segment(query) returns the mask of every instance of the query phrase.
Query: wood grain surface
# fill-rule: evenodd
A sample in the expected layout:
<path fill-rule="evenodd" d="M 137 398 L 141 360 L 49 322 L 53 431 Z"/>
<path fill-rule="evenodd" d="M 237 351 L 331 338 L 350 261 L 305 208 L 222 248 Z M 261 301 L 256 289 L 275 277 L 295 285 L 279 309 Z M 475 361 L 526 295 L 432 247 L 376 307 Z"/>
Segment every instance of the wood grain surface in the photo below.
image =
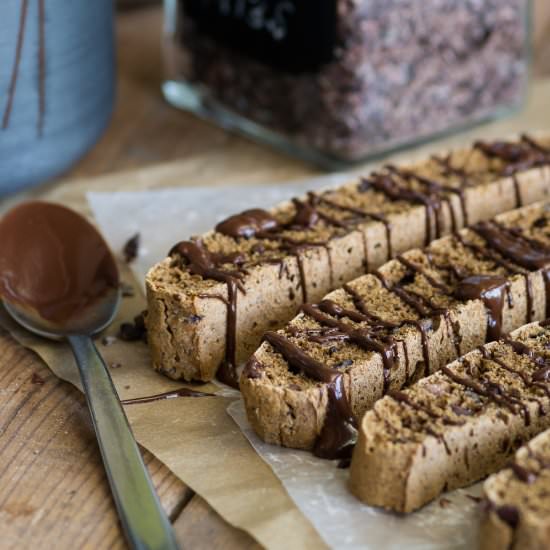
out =
<path fill-rule="evenodd" d="M 111 498 L 84 398 L 76 389 L 55 377 L 36 355 L 15 343 L 8 334 L 0 335 L 0 548 L 95 548 L 117 548 L 125 546 Z M 65 177 L 42 188 L 54 196 L 58 190 L 70 202 L 71 180 L 170 161 L 180 165 L 179 177 L 200 177 L 201 182 L 234 181 L 268 181 L 315 173 L 315 169 L 198 120 L 167 105 L 161 97 L 160 31 L 162 15 L 159 6 L 118 14 L 117 29 L 119 73 L 117 106 L 109 129 L 97 145 Z M 231 527 L 148 452 L 144 456 L 163 504 L 173 522 L 179 540 L 184 548 L 254 549 L 258 545 L 245 533 Z M 536 74 L 550 74 L 550 3 L 546 0 L 535 0 Z"/>

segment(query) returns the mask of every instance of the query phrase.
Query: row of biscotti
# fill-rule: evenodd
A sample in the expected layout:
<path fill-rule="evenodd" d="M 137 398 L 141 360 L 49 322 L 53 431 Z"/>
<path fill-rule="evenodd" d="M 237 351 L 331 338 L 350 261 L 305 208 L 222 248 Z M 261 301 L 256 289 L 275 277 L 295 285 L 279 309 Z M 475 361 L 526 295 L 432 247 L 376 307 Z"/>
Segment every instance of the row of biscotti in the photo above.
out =
<path fill-rule="evenodd" d="M 406 389 L 392 392 L 376 403 L 362 419 L 350 469 L 350 490 L 365 503 L 400 512 L 412 512 L 443 492 L 466 486 L 502 468 L 520 445 L 550 426 L 550 368 L 550 327 L 534 323 L 517 330 L 498 341 L 486 344 Z"/>
<path fill-rule="evenodd" d="M 148 312 L 147 323 L 154 367 L 171 377 L 189 380 L 210 380 L 218 371 L 224 381 L 236 383 L 234 366 L 247 359 L 257 347 L 264 332 L 278 328 L 293 317 L 302 303 L 319 299 L 329 291 L 378 266 L 397 254 L 463 227 L 523 204 L 530 204 L 547 196 L 550 188 L 550 137 L 539 137 L 535 140 L 526 136 L 510 142 L 477 143 L 470 148 L 435 157 L 407 166 L 388 166 L 377 172 L 336 189 L 309 194 L 268 211 L 253 209 L 220 222 L 214 231 L 174 246 L 167 258 L 152 268 L 147 277 Z"/>
<path fill-rule="evenodd" d="M 496 342 L 492 342 L 468 354 L 405 390 L 392 392 L 377 403 L 363 418 L 351 465 L 349 486 L 352 492 L 365 503 L 408 514 L 446 491 L 466 486 L 504 468 L 485 482 L 484 520 L 480 539 L 482 548 L 505 549 L 547 548 L 550 540 L 550 412 L 550 327 L 547 322 L 527 325 Z M 512 460 L 515 450 L 528 440 L 528 444 L 519 449 Z"/>
<path fill-rule="evenodd" d="M 412 250 L 385 264 L 374 273 L 365 275 L 327 296 L 317 304 L 306 304 L 299 315 L 281 331 L 266 333 L 263 343 L 248 363 L 241 377 L 241 387 L 249 420 L 255 430 L 265 441 L 295 448 L 312 449 L 320 456 L 339 457 L 347 455 L 355 442 L 357 420 L 384 394 L 398 390 L 436 371 L 458 357 L 527 323 L 546 318 L 550 310 L 550 209 L 547 203 L 540 203 L 504 214 L 433 242 L 423 250 Z"/>

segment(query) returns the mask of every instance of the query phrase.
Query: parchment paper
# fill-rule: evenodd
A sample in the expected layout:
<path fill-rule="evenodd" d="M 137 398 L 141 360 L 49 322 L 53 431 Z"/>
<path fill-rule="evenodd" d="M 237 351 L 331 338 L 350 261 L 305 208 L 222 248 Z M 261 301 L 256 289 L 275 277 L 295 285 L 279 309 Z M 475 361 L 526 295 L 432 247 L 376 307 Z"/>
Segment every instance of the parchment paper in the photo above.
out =
<path fill-rule="evenodd" d="M 318 459 L 307 452 L 281 448 L 267 444 L 259 439 L 248 424 L 242 400 L 229 404 L 228 411 L 256 450 L 271 467 L 294 501 L 329 545 L 335 548 L 356 549 L 418 550 L 453 549 L 471 549 L 477 546 L 479 512 L 475 500 L 481 493 L 481 484 L 448 493 L 412 515 L 404 516 L 385 512 L 362 504 L 347 491 L 348 470 L 338 469 L 335 462 Z"/>
<path fill-rule="evenodd" d="M 358 502 L 346 489 L 348 471 L 337 468 L 335 463 L 315 458 L 308 453 L 268 445 L 259 440 L 248 426 L 241 400 L 237 398 L 229 404 L 228 411 L 254 448 L 282 482 L 291 498 L 329 546 L 348 549 L 361 548 L 373 549 L 384 548 L 443 548 L 464 549 L 473 547 L 477 536 L 476 503 L 466 495 L 478 496 L 480 487 L 450 493 L 409 517 L 399 516 L 368 507 Z M 268 206 L 309 189 L 323 187 L 341 181 L 346 176 L 333 176 L 294 184 L 262 188 L 232 187 L 222 193 L 218 190 L 197 188 L 133 193 L 88 193 L 88 199 L 102 231 L 115 250 L 119 250 L 130 235 L 141 231 L 143 248 L 133 268 L 139 280 L 143 280 L 146 271 L 151 264 L 163 257 L 176 240 L 209 229 L 221 218 L 254 205 Z M 230 488 L 227 502 L 248 498 L 240 492 L 251 483 L 244 479 L 244 469 L 235 466 L 240 457 L 231 453 L 231 443 L 237 427 L 221 418 L 226 403 L 217 402 L 212 406 L 220 416 L 210 436 L 201 433 L 203 423 L 211 412 L 188 400 L 181 399 L 173 403 L 132 408 L 131 414 L 139 437 L 148 441 L 148 448 L 176 472 L 187 451 L 187 441 L 207 441 L 218 432 L 230 449 L 224 451 L 224 464 L 236 467 L 240 489 Z M 169 417 L 173 423 L 181 423 L 180 416 L 188 411 L 192 411 L 193 425 L 186 427 L 185 434 L 172 439 L 167 435 L 163 417 Z M 218 458 L 209 443 L 198 448 L 205 453 L 197 462 L 208 461 L 208 468 L 217 473 Z M 181 448 L 181 456 L 176 458 L 172 454 L 176 447 Z M 294 542 L 294 533 L 287 533 L 288 541 Z M 209 501 L 208 486 L 203 496 Z M 191 465 L 187 464 L 183 469 L 188 473 Z"/>

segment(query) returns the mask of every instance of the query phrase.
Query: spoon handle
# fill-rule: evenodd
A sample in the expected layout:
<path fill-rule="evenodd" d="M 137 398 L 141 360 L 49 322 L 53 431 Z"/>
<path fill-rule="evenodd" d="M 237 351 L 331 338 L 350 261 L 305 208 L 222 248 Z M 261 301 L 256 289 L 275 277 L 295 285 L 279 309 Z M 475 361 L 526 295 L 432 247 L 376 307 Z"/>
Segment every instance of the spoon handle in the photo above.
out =
<path fill-rule="evenodd" d="M 159 501 L 124 412 L 109 373 L 91 338 L 81 335 L 70 335 L 68 339 L 76 359 L 107 475 L 121 521 L 130 545 L 137 549 L 165 550 L 178 548 L 171 525 Z"/>

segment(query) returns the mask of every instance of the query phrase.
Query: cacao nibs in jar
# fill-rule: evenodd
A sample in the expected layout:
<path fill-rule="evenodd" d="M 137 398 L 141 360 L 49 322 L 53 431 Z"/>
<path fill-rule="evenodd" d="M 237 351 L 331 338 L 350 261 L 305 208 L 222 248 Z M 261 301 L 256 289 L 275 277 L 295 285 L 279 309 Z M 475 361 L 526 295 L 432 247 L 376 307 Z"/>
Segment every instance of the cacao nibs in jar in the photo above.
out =
<path fill-rule="evenodd" d="M 303 15 L 303 6 L 295 1 L 283 3 L 294 7 L 281 15 L 277 28 L 268 23 L 279 3 L 259 2 L 265 28 L 259 28 L 248 45 L 234 45 L 234 39 L 222 36 L 184 7 L 195 4 L 198 0 L 181 0 L 175 48 L 182 50 L 176 77 L 207 90 L 209 96 L 246 118 L 285 135 L 291 141 L 341 159 L 352 160 L 481 120 L 507 106 L 517 106 L 522 99 L 528 72 L 527 45 L 529 40 L 526 22 L 528 7 L 526 0 L 481 0 L 477 2 L 457 2 L 453 0 L 322 0 L 308 4 L 309 13 Z M 301 25 L 317 20 L 322 23 L 303 27 L 313 28 L 326 37 L 322 45 L 331 47 L 330 54 L 298 71 L 293 62 L 304 50 L 296 46 L 294 57 L 287 51 Z M 271 27 L 283 32 L 281 51 L 286 52 L 288 63 L 258 57 L 253 40 L 268 38 Z M 223 23 L 227 32 L 243 27 L 243 21 L 230 12 Z M 246 15 L 257 15 L 258 1 L 246 4 Z M 326 16 L 334 12 L 333 26 L 327 25 Z M 229 1 L 226 6 L 233 7 L 238 3 Z"/>

